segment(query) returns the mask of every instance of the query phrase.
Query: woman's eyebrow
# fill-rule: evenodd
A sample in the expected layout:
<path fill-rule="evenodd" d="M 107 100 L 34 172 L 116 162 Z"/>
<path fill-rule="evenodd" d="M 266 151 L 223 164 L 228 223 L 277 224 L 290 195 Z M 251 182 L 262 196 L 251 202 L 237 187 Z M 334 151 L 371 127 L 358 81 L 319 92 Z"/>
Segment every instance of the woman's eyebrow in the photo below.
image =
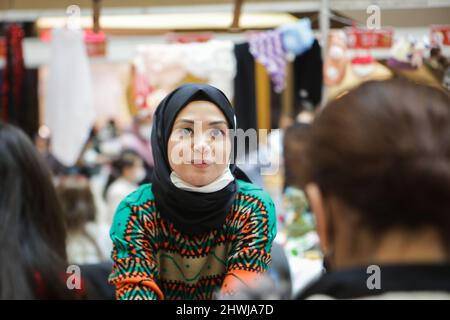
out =
<path fill-rule="evenodd" d="M 179 119 L 175 122 L 177 123 L 181 122 L 190 124 L 194 124 L 195 122 L 194 120 L 186 119 Z"/>
<path fill-rule="evenodd" d="M 209 125 L 212 125 L 223 124 L 227 125 L 227 122 L 223 120 L 216 120 L 218 121 L 213 121 L 209 122 Z"/>
<path fill-rule="evenodd" d="M 212 121 L 208 122 L 208 125 L 213 126 L 211 125 L 225 124 L 226 126 L 227 122 L 223 120 L 214 120 L 216 121 Z M 178 123 L 182 123 L 195 124 L 195 120 L 187 119 L 179 119 L 175 122 Z"/>

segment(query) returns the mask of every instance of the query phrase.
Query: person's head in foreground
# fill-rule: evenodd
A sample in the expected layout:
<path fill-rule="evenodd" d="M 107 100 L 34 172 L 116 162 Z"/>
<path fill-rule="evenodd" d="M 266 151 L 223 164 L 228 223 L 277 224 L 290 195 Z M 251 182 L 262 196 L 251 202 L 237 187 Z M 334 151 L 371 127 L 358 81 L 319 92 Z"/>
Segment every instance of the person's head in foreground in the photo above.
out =
<path fill-rule="evenodd" d="M 443 297 L 450 298 L 450 99 L 447 94 L 436 89 L 401 80 L 389 80 L 381 82 L 368 82 L 338 99 L 331 102 L 316 119 L 310 131 L 306 148 L 308 181 L 305 188 L 316 217 L 318 234 L 328 267 L 328 273 L 304 292 L 301 298 L 323 295 L 339 298 L 354 298 L 385 294 L 380 297 L 412 298 Z"/>
<path fill-rule="evenodd" d="M 241 281 L 250 285 L 268 269 L 271 261 L 271 246 L 276 233 L 274 205 L 267 193 L 251 183 L 245 175 L 235 166 L 235 138 L 236 120 L 232 106 L 224 94 L 218 89 L 208 85 L 188 84 L 177 88 L 161 102 L 155 113 L 151 139 L 155 164 L 152 184 L 144 185 L 123 200 L 117 210 L 111 231 L 114 248 L 113 252 L 114 268 L 109 281 L 116 286 L 117 299 L 213 299 L 217 293 L 232 295 Z"/>
<path fill-rule="evenodd" d="M 61 299 L 70 297 L 70 292 L 67 288 L 65 277 L 66 268 L 65 229 L 62 212 L 52 183 L 51 174 L 43 159 L 28 137 L 19 129 L 0 121 L 0 271 L 0 299 Z"/>

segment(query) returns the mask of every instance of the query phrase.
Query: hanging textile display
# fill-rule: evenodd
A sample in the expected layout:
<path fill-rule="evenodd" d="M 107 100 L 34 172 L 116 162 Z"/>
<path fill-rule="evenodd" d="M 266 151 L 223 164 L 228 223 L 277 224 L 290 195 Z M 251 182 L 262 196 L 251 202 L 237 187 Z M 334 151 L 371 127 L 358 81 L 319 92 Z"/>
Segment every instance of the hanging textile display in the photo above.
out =
<path fill-rule="evenodd" d="M 22 28 L 16 24 L 12 24 L 6 28 L 6 61 L 2 84 L 2 100 L 0 113 L 1 119 L 14 124 L 18 124 L 18 118 L 21 111 L 20 109 L 22 101 L 23 93 L 24 75 L 25 71 L 22 48 L 22 42 L 24 35 Z"/>
<path fill-rule="evenodd" d="M 396 69 L 403 70 L 417 70 L 422 66 L 426 47 L 424 43 L 420 41 L 410 41 L 405 38 L 400 38 L 394 45 L 391 50 L 391 57 L 389 58 L 387 63 L 389 67 Z"/>
<path fill-rule="evenodd" d="M 282 25 L 278 29 L 281 33 L 282 39 L 282 43 L 286 51 L 296 56 L 303 54 L 305 52 L 311 48 L 315 39 L 312 29 L 310 19 L 306 18 L 301 19 L 294 23 L 290 23 Z"/>
<path fill-rule="evenodd" d="M 92 81 L 87 52 L 83 39 L 82 31 L 64 28 L 53 30 L 51 48 L 51 56 L 48 73 L 48 81 L 46 87 L 45 112 L 45 124 L 49 127 L 52 137 L 52 149 L 55 155 L 65 166 L 71 166 L 75 164 L 94 124 L 95 114 L 93 103 Z"/>
<path fill-rule="evenodd" d="M 250 51 L 254 58 L 265 67 L 273 82 L 276 92 L 281 92 L 284 88 L 286 62 L 286 57 L 287 51 L 285 50 L 282 42 L 281 31 L 277 30 L 272 30 L 270 31 L 253 34 L 249 36 Z"/>
<path fill-rule="evenodd" d="M 340 84 L 344 78 L 347 66 L 348 61 L 347 54 L 347 41 L 345 33 L 341 30 L 332 30 L 328 36 L 328 46 L 325 59 L 323 75 L 325 83 L 329 86 L 336 85 Z"/>
<path fill-rule="evenodd" d="M 22 27 L 18 24 L 11 24 L 6 28 L 5 55 L 6 59 L 4 69 L 0 71 L 0 119 L 16 125 L 26 132 L 31 137 L 36 133 L 38 126 L 38 101 L 37 90 L 38 82 L 36 69 L 26 69 L 23 54 L 22 44 L 24 37 L 24 32 Z"/>
<path fill-rule="evenodd" d="M 264 129 L 268 130 L 271 129 L 271 106 L 270 104 L 271 100 L 271 96 L 270 81 L 269 76 L 265 68 L 261 63 L 257 62 L 255 66 L 256 92 L 257 111 L 258 129 Z"/>
<path fill-rule="evenodd" d="M 318 41 L 314 40 L 312 47 L 307 51 L 295 58 L 293 65 L 294 71 L 293 70 L 294 84 L 294 113 L 296 114 L 302 110 L 314 108 L 320 104 L 322 97 L 323 78 L 322 73 L 323 68 L 322 51 Z"/>
<path fill-rule="evenodd" d="M 169 92 L 190 79 L 195 79 L 195 82 L 201 82 L 210 84 L 222 90 L 231 101 L 234 95 L 233 81 L 236 74 L 236 62 L 234 54 L 234 44 L 230 41 L 223 41 L 211 40 L 211 41 L 199 43 L 184 43 L 160 44 L 141 46 L 137 47 L 137 54 L 133 62 L 135 82 L 135 97 L 139 103 L 137 105 L 138 109 L 148 107 L 148 102 L 156 100 L 152 98 L 154 93 L 161 97 L 161 92 Z"/>
<path fill-rule="evenodd" d="M 234 104 L 237 121 L 237 127 L 243 130 L 247 130 L 251 128 L 257 129 L 256 108 L 255 68 L 255 62 L 253 57 L 249 51 L 249 44 L 247 42 L 235 45 L 234 51 L 237 69 L 236 76 L 234 79 Z"/>

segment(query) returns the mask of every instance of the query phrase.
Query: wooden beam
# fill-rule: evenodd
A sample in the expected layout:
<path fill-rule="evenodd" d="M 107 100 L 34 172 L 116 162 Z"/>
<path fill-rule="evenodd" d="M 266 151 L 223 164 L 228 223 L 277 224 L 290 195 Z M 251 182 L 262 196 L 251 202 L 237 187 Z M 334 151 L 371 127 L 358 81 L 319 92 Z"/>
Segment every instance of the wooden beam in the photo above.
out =
<path fill-rule="evenodd" d="M 238 30 L 239 28 L 239 22 L 241 14 L 242 7 L 244 0 L 235 0 L 234 6 L 234 10 L 233 19 L 232 23 L 230 27 L 231 29 Z"/>
<path fill-rule="evenodd" d="M 93 0 L 93 29 L 94 33 L 99 33 L 100 31 L 100 18 L 101 4 L 101 0 Z"/>

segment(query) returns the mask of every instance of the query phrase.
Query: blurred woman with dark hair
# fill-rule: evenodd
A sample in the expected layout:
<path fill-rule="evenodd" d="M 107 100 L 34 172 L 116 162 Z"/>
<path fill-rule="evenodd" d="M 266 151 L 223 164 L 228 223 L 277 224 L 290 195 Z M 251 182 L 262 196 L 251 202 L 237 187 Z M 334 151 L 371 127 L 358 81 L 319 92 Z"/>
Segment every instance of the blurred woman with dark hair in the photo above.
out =
<path fill-rule="evenodd" d="M 328 268 L 327 273 L 303 292 L 298 298 L 361 298 L 365 297 L 392 298 L 450 298 L 450 97 L 437 89 L 401 80 L 389 80 L 366 83 L 329 104 L 317 118 L 309 132 L 306 147 L 306 166 L 303 171 L 308 174 L 305 189 L 316 218 L 318 232 Z"/>
<path fill-rule="evenodd" d="M 82 264 L 94 264 L 109 261 L 109 255 L 112 249 L 111 243 L 109 239 L 109 226 L 100 224 L 96 222 L 97 210 L 92 191 L 87 178 L 81 175 L 64 176 L 59 183 L 57 189 L 57 193 L 61 202 L 67 228 L 67 254 L 69 263 Z"/>
<path fill-rule="evenodd" d="M 64 222 L 59 202 L 51 180 L 51 174 L 44 161 L 27 136 L 20 130 L 10 125 L 0 122 L 0 260 L 0 299 L 58 299 L 71 298 L 73 294 L 67 289 L 65 277 L 66 268 L 65 229 Z"/>

